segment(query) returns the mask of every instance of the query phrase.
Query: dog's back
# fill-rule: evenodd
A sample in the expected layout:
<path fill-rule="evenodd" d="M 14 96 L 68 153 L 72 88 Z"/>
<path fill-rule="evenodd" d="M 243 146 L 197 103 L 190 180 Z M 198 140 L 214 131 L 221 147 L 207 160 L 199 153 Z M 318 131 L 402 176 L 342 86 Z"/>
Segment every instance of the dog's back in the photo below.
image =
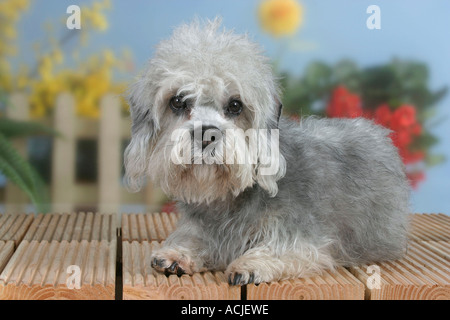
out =
<path fill-rule="evenodd" d="M 406 231 L 409 208 L 409 188 L 402 163 L 397 150 L 392 144 L 388 130 L 365 119 L 327 119 L 305 118 L 299 124 L 286 121 L 280 122 L 280 139 L 281 151 L 288 162 L 286 176 L 279 181 L 279 193 L 276 197 L 284 201 L 291 201 L 292 219 L 302 222 L 297 227 L 310 237 L 317 237 L 318 242 L 326 240 L 330 241 L 334 259 L 342 264 L 357 264 L 400 257 L 404 251 L 406 240 Z"/>

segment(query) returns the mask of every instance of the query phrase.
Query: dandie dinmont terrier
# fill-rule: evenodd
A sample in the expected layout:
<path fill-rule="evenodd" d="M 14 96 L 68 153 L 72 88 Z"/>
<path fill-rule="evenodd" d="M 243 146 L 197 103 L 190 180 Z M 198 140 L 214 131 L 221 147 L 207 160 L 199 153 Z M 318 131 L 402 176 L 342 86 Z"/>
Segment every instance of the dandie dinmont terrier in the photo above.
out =
<path fill-rule="evenodd" d="M 259 47 L 245 36 L 224 30 L 217 19 L 205 23 L 196 21 L 176 28 L 171 38 L 160 43 L 144 71 L 128 90 L 132 122 L 132 139 L 125 152 L 126 182 L 131 191 L 139 190 L 147 176 L 169 196 L 175 199 L 182 215 L 177 228 L 167 239 L 161 249 L 153 253 L 151 264 L 156 270 L 180 275 L 209 270 L 224 270 L 231 285 L 277 281 L 290 278 L 308 276 L 339 266 L 357 265 L 401 257 L 406 247 L 407 216 L 409 212 L 409 187 L 402 162 L 388 135 L 388 130 L 366 119 L 334 119 L 302 118 L 299 123 L 281 117 L 281 103 L 280 90 L 268 60 L 263 56 Z"/>

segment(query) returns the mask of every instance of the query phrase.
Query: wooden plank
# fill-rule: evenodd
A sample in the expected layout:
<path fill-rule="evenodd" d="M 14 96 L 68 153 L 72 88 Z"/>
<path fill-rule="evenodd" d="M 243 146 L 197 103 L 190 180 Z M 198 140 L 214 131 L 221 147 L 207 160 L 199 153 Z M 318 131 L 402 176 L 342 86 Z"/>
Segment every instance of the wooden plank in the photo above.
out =
<path fill-rule="evenodd" d="M 412 214 L 410 221 L 410 230 L 409 237 L 411 240 L 442 241 L 450 241 L 450 216 L 443 214 Z"/>
<path fill-rule="evenodd" d="M 140 243 L 136 241 L 131 242 L 125 241 L 122 243 L 123 265 L 123 299 L 128 300 L 215 300 L 219 299 L 236 300 L 240 299 L 240 287 L 236 286 L 229 286 L 223 272 L 213 272 L 197 273 L 192 276 L 186 275 L 179 277 L 175 275 L 166 276 L 155 271 L 150 264 L 150 260 L 151 252 L 161 246 L 160 242 L 144 242 Z"/>
<path fill-rule="evenodd" d="M 145 214 L 122 214 L 122 240 L 131 242 L 134 241 L 142 242 L 147 241 L 156 241 L 160 242 L 166 239 L 169 234 L 175 230 L 178 219 L 178 216 L 172 213 L 147 213 Z"/>
<path fill-rule="evenodd" d="M 19 242 L 24 239 L 14 252 L 14 242 L 0 239 L 0 299 L 113 299 L 115 286 L 116 244 L 116 216 L 110 214 L 78 213 L 65 214 L 16 215 L 0 215 L 0 236 Z M 334 272 L 324 272 L 319 276 L 246 286 L 246 299 L 364 299 L 450 299 L 450 241 L 434 240 L 443 239 L 449 224 L 448 216 L 440 214 L 412 215 L 412 232 L 407 254 L 403 259 L 375 264 L 380 270 L 380 285 L 376 288 L 369 288 L 371 273 L 368 264 L 348 269 L 339 268 Z M 123 299 L 241 299 L 241 287 L 228 285 L 223 272 L 207 272 L 179 277 L 172 275 L 168 277 L 154 270 L 150 264 L 151 253 L 176 227 L 180 215 L 160 213 L 122 215 Z M 81 289 L 68 289 L 66 282 L 71 273 L 66 271 L 69 265 L 78 265 L 82 271 Z"/>
<path fill-rule="evenodd" d="M 450 242 L 438 241 L 440 242 L 430 241 L 423 241 L 419 243 L 427 249 L 448 261 L 450 261 L 450 254 L 449 256 L 450 248 Z"/>
<path fill-rule="evenodd" d="M 374 288 L 367 285 L 369 279 L 372 275 L 364 272 L 369 266 L 352 267 L 350 270 L 359 280 L 366 284 L 366 298 L 373 300 L 429 300 L 442 299 L 446 300 L 450 299 L 450 248 L 449 244 L 445 242 L 425 241 L 411 241 L 408 246 L 408 252 L 404 258 L 394 261 L 388 261 L 375 264 L 380 269 L 380 286 Z"/>
<path fill-rule="evenodd" d="M 85 300 L 111 300 L 115 298 L 115 273 L 116 241 L 67 241 L 30 241 L 23 240 L 0 275 L 0 300 L 35 300 L 58 299 Z M 76 283 L 80 284 L 79 288 L 70 285 Z M 79 274 L 75 273 L 78 268 Z"/>
<path fill-rule="evenodd" d="M 110 94 L 103 97 L 101 103 L 100 108 L 101 114 L 99 126 L 99 153 L 98 157 L 99 161 L 99 211 L 105 213 L 116 213 L 119 211 L 120 199 L 120 188 L 121 152 L 121 139 L 119 130 L 121 117 L 120 101 L 117 96 Z"/>
<path fill-rule="evenodd" d="M 75 124 L 76 120 L 75 115 L 75 102 L 73 97 L 67 93 L 63 93 L 58 97 L 54 114 L 54 128 L 63 136 L 54 139 L 52 159 L 52 184 L 51 186 L 52 208 L 54 212 L 72 212 L 74 208 L 74 199 L 73 199 L 75 180 L 75 151 L 76 147 Z"/>
<path fill-rule="evenodd" d="M 29 227 L 33 221 L 34 217 L 32 214 L 22 214 L 16 215 L 4 214 L 0 216 L 0 239 L 5 241 L 12 240 L 17 248 L 17 246 L 24 237 Z"/>
<path fill-rule="evenodd" d="M 364 300 L 364 284 L 358 280 L 348 271 L 344 268 L 338 268 L 335 272 L 325 271 L 320 275 L 309 278 L 302 278 L 279 281 L 280 282 L 263 283 L 256 285 L 253 284 L 247 285 L 247 299 L 250 300 Z"/>
<path fill-rule="evenodd" d="M 70 241 L 74 240 L 79 241 L 85 240 L 90 241 L 94 240 L 99 241 L 104 240 L 111 241 L 116 239 L 117 226 L 116 219 L 116 214 L 82 213 L 60 214 L 56 213 L 50 214 L 38 214 L 23 239 L 29 241 L 46 241 L 50 242 L 54 240 L 59 241 Z"/>
<path fill-rule="evenodd" d="M 0 273 L 6 265 L 7 263 L 10 259 L 14 251 L 14 245 L 15 247 L 14 241 L 6 241 L 0 240 Z"/>
<path fill-rule="evenodd" d="M 449 217 L 441 214 L 430 214 L 426 215 L 412 215 L 412 236 L 416 239 L 428 240 L 420 245 L 413 241 L 409 246 L 408 256 L 401 260 L 377 264 L 381 269 L 380 289 L 368 289 L 368 281 L 372 273 L 368 272 L 368 266 L 362 266 L 348 270 L 344 268 L 338 268 L 334 273 L 326 271 L 318 276 L 302 279 L 294 279 L 271 283 L 264 283 L 257 286 L 252 284 L 246 287 L 247 299 L 280 299 L 284 300 L 297 299 L 415 299 L 441 298 L 448 296 L 449 260 L 449 246 L 447 242 L 436 242 L 431 239 L 444 239 L 449 233 L 450 222 Z M 151 250 L 148 246 L 157 246 L 156 242 L 162 242 L 174 229 L 179 216 L 172 214 L 134 214 L 122 216 L 122 227 L 124 246 L 124 297 L 132 298 L 159 299 L 170 298 L 171 292 L 182 285 L 191 288 L 193 283 L 205 281 L 205 275 L 184 276 L 180 278 L 174 276 L 166 277 L 152 270 L 149 264 L 149 259 Z M 181 297 L 189 296 L 189 293 L 183 293 Z M 147 241 L 153 241 L 150 245 Z"/>
<path fill-rule="evenodd" d="M 99 131 L 99 123 L 97 119 L 84 117 L 78 117 L 76 120 L 74 127 L 75 135 L 78 139 L 97 139 Z"/>

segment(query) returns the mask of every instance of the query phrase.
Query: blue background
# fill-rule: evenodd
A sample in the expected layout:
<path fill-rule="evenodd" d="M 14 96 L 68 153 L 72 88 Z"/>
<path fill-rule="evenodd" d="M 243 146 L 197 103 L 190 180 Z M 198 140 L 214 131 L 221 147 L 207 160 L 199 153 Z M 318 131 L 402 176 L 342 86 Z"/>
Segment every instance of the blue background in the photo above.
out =
<path fill-rule="evenodd" d="M 261 31 L 257 17 L 258 0 L 167 0 L 163 1 L 123 0 L 112 0 L 112 8 L 107 14 L 109 27 L 106 32 L 93 34 L 86 55 L 107 48 L 119 52 L 126 47 L 132 52 L 136 70 L 140 69 L 152 54 L 157 43 L 170 35 L 173 27 L 183 22 L 189 22 L 195 17 L 212 19 L 218 15 L 222 16 L 224 26 L 239 33 L 248 32 L 252 39 L 260 43 L 269 57 L 280 60 L 280 68 L 298 76 L 310 62 L 320 60 L 332 64 L 344 58 L 350 58 L 361 67 L 386 63 L 395 57 L 426 62 L 430 71 L 430 89 L 435 90 L 450 84 L 450 1 L 442 0 L 425 1 L 399 0 L 395 1 L 333 0 L 306 0 L 300 1 L 304 9 L 303 25 L 290 42 L 279 41 Z M 19 24 L 20 49 L 17 61 L 33 64 L 32 43 L 45 38 L 44 22 L 52 21 L 64 31 L 67 7 L 72 4 L 84 5 L 91 1 L 42 0 L 34 2 Z M 426 179 L 412 195 L 412 211 L 421 213 L 450 212 L 450 161 L 446 160 L 443 164 L 426 170 Z M 437 107 L 438 118 L 443 120 L 439 125 L 432 128 L 432 132 L 439 138 L 439 142 L 433 149 L 434 153 L 442 154 L 450 159 L 450 94 L 447 94 Z M 369 30 L 366 26 L 366 21 L 369 16 L 366 12 L 367 7 L 374 4 L 381 8 L 381 30 Z M 132 81 L 134 74 L 122 75 L 120 80 Z"/>

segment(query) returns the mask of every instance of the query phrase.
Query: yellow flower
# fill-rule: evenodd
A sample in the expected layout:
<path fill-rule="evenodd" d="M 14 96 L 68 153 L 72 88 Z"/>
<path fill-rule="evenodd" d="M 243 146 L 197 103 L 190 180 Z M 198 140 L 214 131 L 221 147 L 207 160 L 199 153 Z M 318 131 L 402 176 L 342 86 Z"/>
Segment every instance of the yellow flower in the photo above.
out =
<path fill-rule="evenodd" d="M 52 56 L 53 60 L 57 63 L 55 64 L 62 64 L 64 60 L 64 57 L 62 52 L 61 49 L 58 48 L 53 51 Z"/>
<path fill-rule="evenodd" d="M 116 59 L 113 51 L 109 50 L 104 50 L 103 52 L 105 64 L 108 66 L 112 66 L 116 63 Z"/>
<path fill-rule="evenodd" d="M 21 65 L 18 72 L 17 77 L 17 81 L 16 79 L 17 84 L 17 88 L 22 90 L 23 89 L 27 87 L 30 81 L 29 80 L 29 76 L 27 67 L 25 65 Z"/>
<path fill-rule="evenodd" d="M 42 57 L 40 63 L 39 61 L 39 65 L 38 70 L 40 75 L 43 80 L 48 80 L 52 78 L 53 65 L 52 61 L 49 56 L 44 56 L 45 57 Z"/>
<path fill-rule="evenodd" d="M 43 104 L 39 103 L 32 105 L 31 112 L 30 110 L 31 116 L 31 117 L 37 119 L 35 118 L 40 118 L 44 116 L 46 112 L 46 109 Z"/>
<path fill-rule="evenodd" d="M 10 25 L 6 25 L 3 30 L 2 30 L 5 37 L 6 38 L 11 39 L 15 39 L 17 35 L 17 33 L 15 27 L 16 26 Z"/>
<path fill-rule="evenodd" d="M 101 98 L 108 92 L 122 93 L 126 88 L 126 83 L 116 83 L 113 79 L 114 71 L 119 70 L 123 59 L 110 50 L 105 50 L 101 53 L 95 54 L 86 59 L 81 64 L 79 56 L 82 48 L 86 45 L 89 36 L 93 31 L 106 30 L 108 26 L 107 14 L 104 12 L 112 6 L 110 0 L 96 0 L 91 6 L 82 8 L 82 16 L 81 44 L 73 54 L 73 59 L 77 62 L 78 68 L 70 68 L 65 65 L 65 52 L 61 46 L 60 40 L 53 38 L 52 25 L 47 25 L 47 41 L 36 42 L 33 46 L 38 64 L 30 69 L 22 67 L 13 75 L 9 60 L 15 53 L 18 33 L 16 25 L 20 18 L 24 9 L 29 6 L 30 0 L 0 0 L 0 88 L 7 91 L 22 89 L 29 91 L 29 102 L 31 107 L 30 111 L 33 118 L 47 116 L 52 113 L 59 93 L 65 91 L 70 93 L 74 96 L 76 103 L 76 111 L 79 116 L 90 118 L 99 118 Z M 39 43 L 48 43 L 46 48 L 41 47 Z"/>
<path fill-rule="evenodd" d="M 19 10 L 23 10 L 29 7 L 29 2 L 31 1 L 27 0 L 14 0 L 14 4 L 15 8 Z"/>
<path fill-rule="evenodd" d="M 303 8 L 296 0 L 266 0 L 259 6 L 259 18 L 262 29 L 276 37 L 286 35 L 291 35 L 298 29 L 302 22 Z"/>
<path fill-rule="evenodd" d="M 0 15 L 10 20 L 16 20 L 19 13 L 13 1 L 3 1 L 1 2 L 0 3 Z"/>
<path fill-rule="evenodd" d="M 82 15 L 82 25 L 88 25 L 88 26 L 101 31 L 105 31 L 108 27 L 108 23 L 105 16 L 101 13 L 101 7 L 98 3 L 94 3 L 93 8 L 91 8 L 85 7 L 81 9 Z"/>
<path fill-rule="evenodd" d="M 94 27 L 101 31 L 103 31 L 107 29 L 108 27 L 108 23 L 104 15 L 103 15 L 99 12 L 93 11 L 91 17 L 91 22 Z"/>

